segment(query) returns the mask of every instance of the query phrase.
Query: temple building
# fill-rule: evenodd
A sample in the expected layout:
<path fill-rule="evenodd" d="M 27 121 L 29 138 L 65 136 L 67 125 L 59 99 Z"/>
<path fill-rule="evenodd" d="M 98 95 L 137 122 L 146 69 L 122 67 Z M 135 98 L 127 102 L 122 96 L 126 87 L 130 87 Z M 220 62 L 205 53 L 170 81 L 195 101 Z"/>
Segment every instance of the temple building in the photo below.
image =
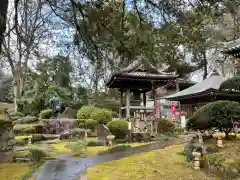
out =
<path fill-rule="evenodd" d="M 151 121 L 149 126 L 153 129 L 156 128 L 157 99 L 164 95 L 174 93 L 193 85 L 193 82 L 186 82 L 181 79 L 179 80 L 177 75 L 174 72 L 168 73 L 160 71 L 148 62 L 135 61 L 127 67 L 119 71 L 112 74 L 106 85 L 109 88 L 116 88 L 120 91 L 121 95 L 119 112 L 120 118 L 125 118 L 131 121 L 132 118 L 141 119 L 137 122 L 132 120 L 134 127 L 138 128 L 142 128 L 147 121 Z"/>
<path fill-rule="evenodd" d="M 219 100 L 225 100 L 240 101 L 240 93 L 235 91 L 227 90 L 223 90 L 220 88 L 223 82 L 226 82 L 227 79 L 219 75 L 217 71 L 215 69 L 210 76 L 206 79 L 184 90 L 171 95 L 164 97 L 168 100 L 173 101 L 178 101 L 181 105 L 180 109 L 186 112 L 189 117 L 194 111 L 195 113 L 196 109 L 202 106 L 207 103 Z M 225 43 L 224 42 L 224 46 L 223 53 L 233 56 L 234 58 L 235 56 L 234 63 L 236 69 L 240 69 L 240 39 L 237 40 L 233 41 L 232 41 Z"/>

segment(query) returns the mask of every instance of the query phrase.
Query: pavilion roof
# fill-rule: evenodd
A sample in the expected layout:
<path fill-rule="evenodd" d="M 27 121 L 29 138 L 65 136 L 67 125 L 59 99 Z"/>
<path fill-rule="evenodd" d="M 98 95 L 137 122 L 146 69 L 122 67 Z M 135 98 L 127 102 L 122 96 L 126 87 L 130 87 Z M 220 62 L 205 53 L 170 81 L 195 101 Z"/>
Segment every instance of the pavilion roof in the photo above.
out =
<path fill-rule="evenodd" d="M 151 81 L 166 81 L 163 83 L 167 83 L 167 80 L 175 80 L 178 76 L 174 74 L 176 73 L 169 73 L 161 72 L 150 63 L 148 62 L 143 62 L 139 60 L 135 61 L 125 68 L 124 68 L 117 72 L 113 73 L 108 81 L 107 80 L 106 86 L 110 88 L 122 88 L 120 87 L 127 88 L 133 87 L 140 88 L 144 88 L 148 89 L 151 88 Z"/>
<path fill-rule="evenodd" d="M 232 41 L 231 41 L 223 43 L 223 53 L 229 54 L 234 56 L 236 57 L 240 57 L 240 38 Z"/>
<path fill-rule="evenodd" d="M 218 90 L 222 82 L 225 81 L 225 78 L 224 78 L 217 73 L 218 72 L 214 70 L 212 74 L 207 78 L 201 82 L 198 83 L 184 90 L 171 95 L 164 97 L 169 100 L 177 101 L 181 99 L 188 98 L 192 98 L 190 97 L 195 96 L 206 92 L 209 93 Z"/>

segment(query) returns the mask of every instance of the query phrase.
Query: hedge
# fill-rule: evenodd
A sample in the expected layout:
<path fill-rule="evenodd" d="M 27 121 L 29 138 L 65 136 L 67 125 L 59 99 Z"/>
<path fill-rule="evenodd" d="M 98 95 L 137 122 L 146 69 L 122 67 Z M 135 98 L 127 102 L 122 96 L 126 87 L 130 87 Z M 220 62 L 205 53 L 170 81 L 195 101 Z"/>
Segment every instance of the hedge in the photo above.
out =
<path fill-rule="evenodd" d="M 43 125 L 41 124 L 18 124 L 14 125 L 13 129 L 15 134 L 22 134 L 20 135 L 28 134 L 39 133 L 39 134 L 43 133 Z"/>
<path fill-rule="evenodd" d="M 113 120 L 115 121 L 110 121 L 107 125 L 107 126 L 112 134 L 115 135 L 116 138 L 125 138 L 125 137 L 127 134 L 129 130 L 128 129 L 128 121 L 126 120 Z"/>

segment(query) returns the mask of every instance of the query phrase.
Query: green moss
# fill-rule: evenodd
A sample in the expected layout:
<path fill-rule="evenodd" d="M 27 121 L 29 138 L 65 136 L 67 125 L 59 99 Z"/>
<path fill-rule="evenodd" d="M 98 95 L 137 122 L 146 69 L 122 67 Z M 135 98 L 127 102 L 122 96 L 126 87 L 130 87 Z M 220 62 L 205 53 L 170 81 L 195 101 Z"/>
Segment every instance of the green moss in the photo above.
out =
<path fill-rule="evenodd" d="M 200 171 L 196 171 L 185 162 L 185 157 L 175 154 L 183 149 L 183 145 L 174 145 L 176 146 L 171 146 L 164 149 L 156 150 L 145 153 L 124 158 L 124 159 L 107 162 L 99 165 L 88 168 L 88 179 L 93 180 L 128 180 L 132 179 L 137 180 L 147 179 L 152 180 L 163 180 L 167 179 L 172 180 L 177 180 L 181 179 L 190 180 L 216 180 L 216 178 L 214 177 L 207 176 L 204 172 Z"/>
<path fill-rule="evenodd" d="M 24 174 L 28 172 L 30 168 L 29 165 L 30 164 L 24 163 L 0 163 L 0 176 L 2 180 L 19 180 Z"/>

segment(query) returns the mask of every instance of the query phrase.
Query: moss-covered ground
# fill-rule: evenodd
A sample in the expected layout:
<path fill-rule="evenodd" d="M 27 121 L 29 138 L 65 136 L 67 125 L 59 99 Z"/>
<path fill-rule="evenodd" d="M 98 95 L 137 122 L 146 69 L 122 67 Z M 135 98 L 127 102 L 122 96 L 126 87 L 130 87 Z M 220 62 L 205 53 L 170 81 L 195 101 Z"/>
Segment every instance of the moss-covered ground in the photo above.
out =
<path fill-rule="evenodd" d="M 28 172 L 29 170 L 29 164 L 25 163 L 0 163 L 0 178 L 3 180 L 20 180 L 22 176 Z"/>
<path fill-rule="evenodd" d="M 164 149 L 156 150 L 129 157 L 119 160 L 108 162 L 95 166 L 88 168 L 88 179 L 91 180 L 143 180 L 141 179 L 148 180 L 194 180 L 216 180 L 216 177 L 208 177 L 205 173 L 201 171 L 197 171 L 192 168 L 190 163 L 185 162 L 185 157 L 177 154 L 183 150 L 183 145 L 173 145 L 175 146 L 170 146 Z"/>

